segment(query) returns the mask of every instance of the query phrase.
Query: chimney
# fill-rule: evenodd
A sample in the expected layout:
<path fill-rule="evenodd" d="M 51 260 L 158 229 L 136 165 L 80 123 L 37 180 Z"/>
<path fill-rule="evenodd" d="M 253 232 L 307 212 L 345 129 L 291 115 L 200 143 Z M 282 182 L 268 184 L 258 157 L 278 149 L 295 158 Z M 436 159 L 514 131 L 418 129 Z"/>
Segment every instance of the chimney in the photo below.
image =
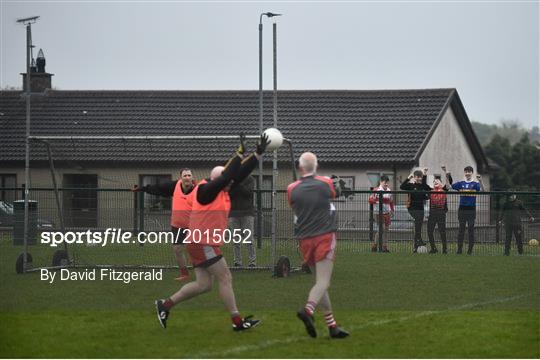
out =
<path fill-rule="evenodd" d="M 47 73 L 45 70 L 45 66 L 46 62 L 42 49 L 40 49 L 37 57 L 36 61 L 32 60 L 31 73 L 30 82 L 30 86 L 31 92 L 41 93 L 48 89 L 52 88 L 52 83 L 51 79 L 54 74 Z M 26 91 L 26 73 L 20 73 L 23 77 L 23 91 Z"/>

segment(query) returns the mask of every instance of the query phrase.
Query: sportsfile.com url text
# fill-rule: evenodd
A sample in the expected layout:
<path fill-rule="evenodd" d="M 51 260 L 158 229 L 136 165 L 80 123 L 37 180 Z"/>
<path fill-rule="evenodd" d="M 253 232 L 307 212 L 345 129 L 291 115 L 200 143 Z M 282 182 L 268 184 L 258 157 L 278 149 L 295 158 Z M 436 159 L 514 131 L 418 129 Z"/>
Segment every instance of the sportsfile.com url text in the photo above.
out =
<path fill-rule="evenodd" d="M 109 228 L 104 231 L 98 231 L 86 230 L 88 231 L 49 232 L 45 231 L 41 233 L 40 242 L 51 247 L 56 247 L 64 243 L 69 244 L 85 244 L 89 246 L 104 246 L 116 244 L 122 245 L 133 244 L 174 244 L 203 243 L 201 244 L 224 243 L 247 244 L 251 243 L 251 231 L 248 229 L 226 229 L 221 231 L 215 230 L 213 233 L 208 230 L 205 231 L 185 229 L 176 232 L 164 231 L 138 232 L 135 237 L 132 232 L 114 228 Z"/>

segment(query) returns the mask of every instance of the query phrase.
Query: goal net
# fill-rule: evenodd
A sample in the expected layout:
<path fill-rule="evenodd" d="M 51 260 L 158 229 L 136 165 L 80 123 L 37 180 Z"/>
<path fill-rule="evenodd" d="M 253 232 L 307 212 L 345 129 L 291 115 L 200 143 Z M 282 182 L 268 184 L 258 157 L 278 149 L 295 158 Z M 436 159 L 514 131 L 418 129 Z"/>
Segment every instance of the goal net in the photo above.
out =
<path fill-rule="evenodd" d="M 29 246 L 21 247 L 22 252 L 26 248 L 30 257 L 26 270 L 54 266 L 93 267 L 144 267 L 177 268 L 171 244 L 174 238 L 170 225 L 171 209 L 171 197 L 131 191 L 134 186 L 159 185 L 180 179 L 181 169 L 189 168 L 195 181 L 208 178 L 213 167 L 224 164 L 233 155 L 239 144 L 239 136 L 88 136 L 58 137 L 32 137 L 31 150 L 29 200 L 33 202 L 29 208 Z M 294 178 L 292 144 L 286 141 L 276 153 L 277 165 L 273 166 L 273 152 L 266 153 L 261 177 L 257 166 L 251 175 L 255 179 L 254 204 L 254 225 L 251 240 L 256 256 L 255 266 L 249 267 L 249 244 L 240 244 L 242 268 L 273 269 L 282 255 L 290 259 L 292 268 L 301 265 L 296 242 L 292 236 L 293 217 L 286 200 L 286 194 L 281 192 Z M 239 239 L 232 237 L 222 247 L 223 254 L 230 266 L 234 266 L 233 245 Z M 247 151 L 254 152 L 258 136 L 247 136 Z M 33 231 L 37 225 L 37 234 L 32 238 Z"/>

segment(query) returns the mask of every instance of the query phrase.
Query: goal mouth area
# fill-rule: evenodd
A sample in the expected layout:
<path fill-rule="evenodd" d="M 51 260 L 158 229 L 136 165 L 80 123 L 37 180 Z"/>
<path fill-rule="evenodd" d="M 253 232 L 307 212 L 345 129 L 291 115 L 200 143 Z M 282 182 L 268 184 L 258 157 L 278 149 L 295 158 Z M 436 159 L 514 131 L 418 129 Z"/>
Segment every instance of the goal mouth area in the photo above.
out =
<path fill-rule="evenodd" d="M 180 178 L 180 168 L 193 168 L 193 178 L 197 181 L 208 177 L 212 166 L 224 164 L 238 150 L 240 135 L 148 135 L 100 135 L 92 136 L 82 135 L 62 136 L 28 136 L 30 144 L 30 165 L 27 170 L 37 180 L 35 186 L 29 181 L 28 198 L 39 200 L 39 217 L 51 219 L 55 230 L 65 233 L 75 229 L 91 229 L 112 227 L 136 231 L 169 230 L 170 206 L 162 199 L 153 199 L 151 204 L 146 198 L 149 194 L 132 192 L 133 187 L 148 185 L 142 177 L 154 177 L 168 172 L 170 180 Z M 131 253 L 133 260 L 123 251 L 114 249 L 106 256 L 91 247 L 84 248 L 64 243 L 60 248 L 53 249 L 33 248 L 24 250 L 26 255 L 34 255 L 33 262 L 23 258 L 23 272 L 30 272 L 42 269 L 58 270 L 64 268 L 167 269 L 175 269 L 174 256 L 170 252 L 170 246 L 157 251 Z M 276 181 L 270 190 L 268 181 L 273 156 L 296 176 L 292 141 L 284 137 L 282 147 L 265 153 L 263 191 L 256 190 L 256 198 L 263 197 L 263 206 L 260 217 L 265 217 L 262 228 L 269 228 L 269 219 L 275 215 L 265 205 L 275 191 Z M 231 267 L 232 270 L 272 270 L 275 265 L 275 242 L 283 240 L 272 238 L 271 231 L 260 231 L 262 240 L 262 248 L 257 244 L 257 267 Z M 245 135 L 246 153 L 254 152 L 259 135 Z M 74 178 L 96 176 L 95 186 L 78 183 L 73 180 L 66 181 L 66 176 Z M 50 261 L 55 249 L 64 251 L 64 263 L 60 266 Z M 92 206 L 83 205 L 78 209 L 74 209 L 77 197 L 83 201 L 94 201 Z M 287 245 L 282 247 L 286 255 L 294 254 L 295 248 Z M 201 160 L 196 153 L 193 160 L 183 161 L 196 151 L 207 159 Z M 87 219 L 72 220 L 77 216 L 94 217 L 94 223 Z M 227 257 L 231 257 L 232 252 L 226 250 Z M 227 258 L 228 263 L 232 264 L 232 259 Z M 252 176 L 257 177 L 256 169 Z M 186 155 L 179 160 L 179 155 Z"/>

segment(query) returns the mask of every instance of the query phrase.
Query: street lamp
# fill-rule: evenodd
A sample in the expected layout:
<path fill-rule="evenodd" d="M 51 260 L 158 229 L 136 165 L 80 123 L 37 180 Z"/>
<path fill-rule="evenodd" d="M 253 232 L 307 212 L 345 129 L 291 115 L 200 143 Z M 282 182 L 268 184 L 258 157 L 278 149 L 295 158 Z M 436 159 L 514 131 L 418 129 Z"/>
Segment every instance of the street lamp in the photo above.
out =
<path fill-rule="evenodd" d="M 262 21 L 264 16 L 269 18 L 283 15 L 279 14 L 270 12 L 260 13 L 259 32 L 259 133 L 262 134 L 263 130 L 263 86 L 262 59 L 262 39 L 263 25 Z M 262 246 L 261 245 L 262 233 L 262 217 L 260 213 L 257 217 L 257 227 L 258 233 L 257 237 L 258 247 Z M 263 163 L 262 159 L 259 163 L 259 190 L 262 190 L 263 184 Z M 262 200 L 262 192 L 259 191 L 258 208 L 260 212 Z"/>
<path fill-rule="evenodd" d="M 262 38 L 263 24 L 262 22 L 263 16 L 267 16 L 269 18 L 277 16 L 281 16 L 282 14 L 268 12 L 260 14 L 259 31 L 259 129 L 261 134 L 263 130 L 263 86 L 262 63 L 262 42 L 263 42 Z"/>

